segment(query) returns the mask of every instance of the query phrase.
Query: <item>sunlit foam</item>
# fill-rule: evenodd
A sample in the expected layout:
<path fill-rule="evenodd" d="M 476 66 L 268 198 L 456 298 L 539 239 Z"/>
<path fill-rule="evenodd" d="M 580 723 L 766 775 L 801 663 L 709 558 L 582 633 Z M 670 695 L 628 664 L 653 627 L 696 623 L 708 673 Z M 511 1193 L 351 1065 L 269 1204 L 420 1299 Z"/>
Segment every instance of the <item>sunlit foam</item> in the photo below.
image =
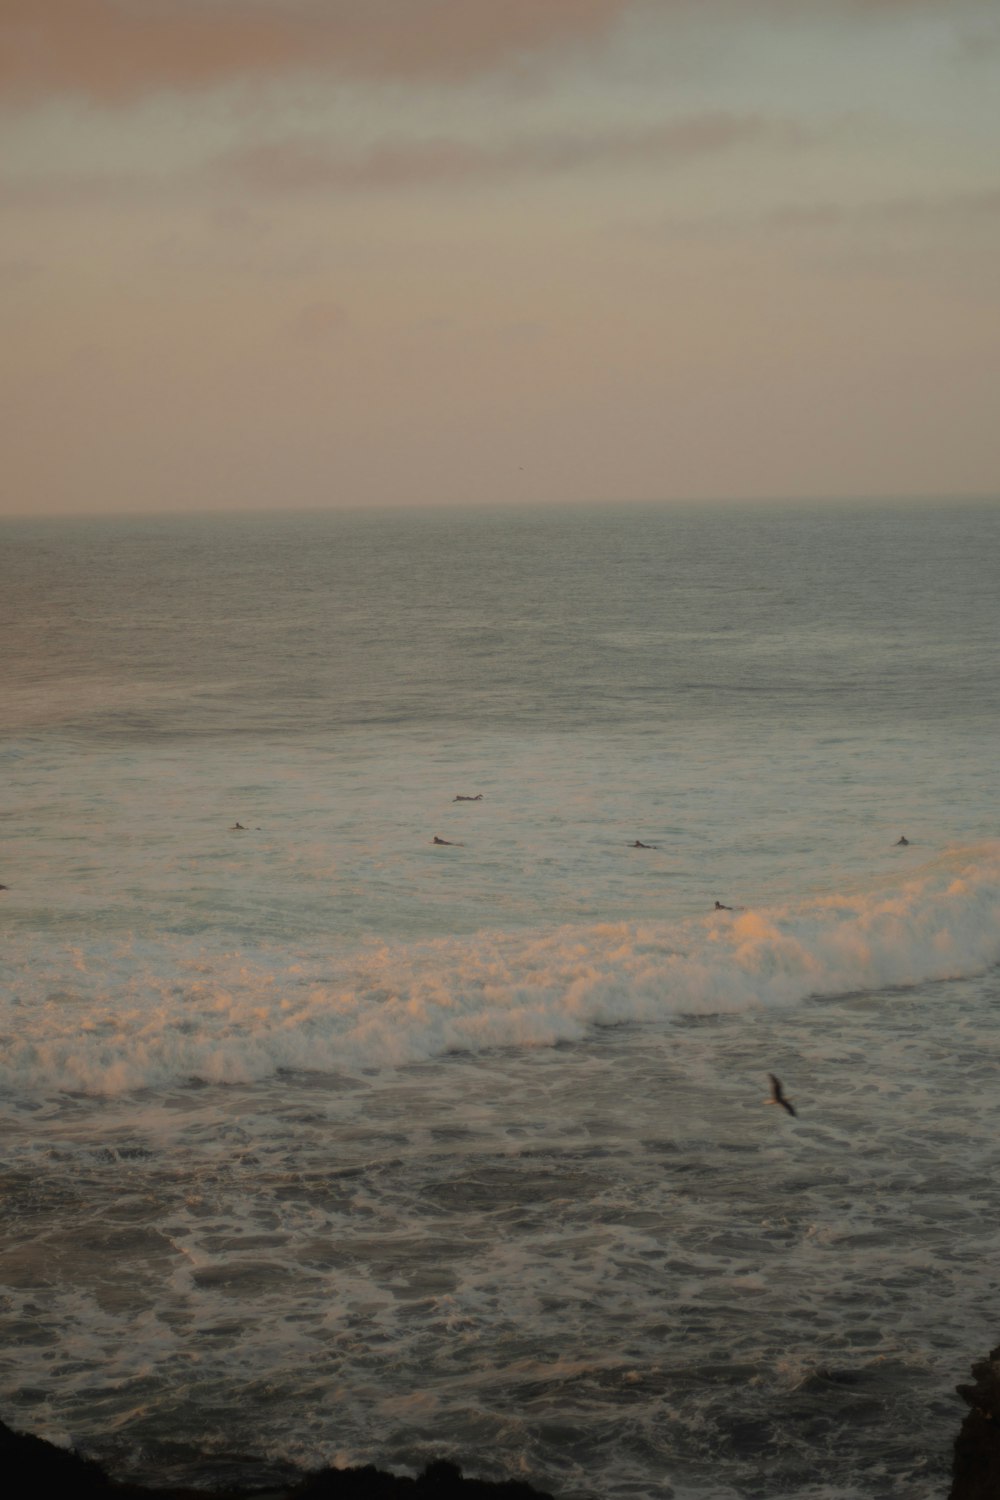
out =
<path fill-rule="evenodd" d="M 799 905 L 711 914 L 687 921 L 576 925 L 531 932 L 483 931 L 471 937 L 361 946 L 351 951 L 210 951 L 187 940 L 23 951 L 14 957 L 21 974 L 6 1005 L 0 1075 L 9 1090 L 115 1093 L 192 1079 L 225 1084 L 264 1078 L 281 1069 L 345 1072 L 399 1066 L 459 1051 L 546 1046 L 581 1039 L 595 1024 L 658 1023 L 689 1014 L 729 1013 L 796 1004 L 810 997 L 889 989 L 980 972 L 1000 960 L 1000 852 L 992 846 L 937 861 L 894 890 L 826 897 Z"/>

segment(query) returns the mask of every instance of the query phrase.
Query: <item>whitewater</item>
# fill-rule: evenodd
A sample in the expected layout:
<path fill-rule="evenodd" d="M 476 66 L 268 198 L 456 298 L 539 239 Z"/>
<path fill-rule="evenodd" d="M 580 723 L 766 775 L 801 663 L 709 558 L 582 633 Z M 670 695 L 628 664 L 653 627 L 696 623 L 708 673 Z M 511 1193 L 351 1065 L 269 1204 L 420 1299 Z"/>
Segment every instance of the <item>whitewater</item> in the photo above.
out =
<path fill-rule="evenodd" d="M 415 1470 L 445 1454 L 486 1478 L 522 1474 L 566 1500 L 630 1495 L 722 1500 L 942 1495 L 961 1409 L 953 1387 L 997 1336 L 1000 1193 L 995 1171 L 1000 960 L 1000 842 L 996 820 L 1000 506 L 942 501 L 918 505 L 740 506 L 4 522 L 2 546 L 0 1101 L 4 1125 L 0 1415 L 12 1425 L 82 1447 L 125 1478 L 207 1484 L 273 1477 L 333 1459 Z M 766 1107 L 769 1071 L 780 1076 L 798 1116 Z"/>

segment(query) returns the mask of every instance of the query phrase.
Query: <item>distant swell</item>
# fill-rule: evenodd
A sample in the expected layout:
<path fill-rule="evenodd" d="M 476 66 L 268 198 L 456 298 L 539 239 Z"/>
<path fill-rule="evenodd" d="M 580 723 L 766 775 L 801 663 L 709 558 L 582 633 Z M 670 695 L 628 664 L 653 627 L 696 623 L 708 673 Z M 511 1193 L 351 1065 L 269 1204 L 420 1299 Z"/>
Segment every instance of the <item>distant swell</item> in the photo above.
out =
<path fill-rule="evenodd" d="M 826 897 L 795 906 L 749 909 L 680 922 L 619 922 L 527 932 L 483 931 L 472 937 L 326 951 L 210 951 L 187 940 L 53 949 L 48 944 L 14 953 L 15 981 L 2 1013 L 0 1079 L 10 1092 L 36 1094 L 70 1090 L 103 1094 L 176 1084 L 195 1078 L 222 1084 L 264 1078 L 283 1068 L 352 1073 L 360 1068 L 391 1067 L 465 1050 L 546 1045 L 583 1038 L 593 1026 L 796 1004 L 809 997 L 882 990 L 981 972 L 1000 960 L 1000 845 L 943 858 L 892 890 Z"/>

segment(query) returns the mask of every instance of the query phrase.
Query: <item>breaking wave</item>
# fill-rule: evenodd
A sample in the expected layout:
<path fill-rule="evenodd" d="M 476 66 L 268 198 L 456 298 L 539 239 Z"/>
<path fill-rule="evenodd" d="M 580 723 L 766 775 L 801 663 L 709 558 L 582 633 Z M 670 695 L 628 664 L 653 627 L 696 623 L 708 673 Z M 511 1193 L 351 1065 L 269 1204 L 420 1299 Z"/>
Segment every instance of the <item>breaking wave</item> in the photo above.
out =
<path fill-rule="evenodd" d="M 943 857 L 891 890 L 831 895 L 791 905 L 718 912 L 698 919 L 561 926 L 545 931 L 482 931 L 471 937 L 298 952 L 280 949 L 210 950 L 187 939 L 55 948 L 30 938 L 13 957 L 13 984 L 0 1014 L 0 1080 L 19 1095 L 66 1091 L 113 1094 L 198 1080 L 230 1084 L 265 1078 L 283 1069 L 351 1073 L 419 1062 L 454 1052 L 556 1044 L 581 1039 L 595 1026 L 664 1022 L 694 1014 L 732 1013 L 854 992 L 872 992 L 979 973 L 1000 961 L 1000 844 Z"/>

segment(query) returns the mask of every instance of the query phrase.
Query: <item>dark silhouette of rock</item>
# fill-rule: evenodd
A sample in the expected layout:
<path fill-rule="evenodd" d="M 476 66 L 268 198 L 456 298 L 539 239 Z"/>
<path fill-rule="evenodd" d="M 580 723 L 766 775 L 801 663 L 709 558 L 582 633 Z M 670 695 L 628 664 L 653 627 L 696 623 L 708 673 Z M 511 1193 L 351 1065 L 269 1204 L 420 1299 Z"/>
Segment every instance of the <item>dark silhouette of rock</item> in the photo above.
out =
<path fill-rule="evenodd" d="M 954 1446 L 953 1479 L 949 1500 L 996 1500 L 1000 1495 L 1000 1346 L 994 1348 L 987 1359 L 972 1365 L 973 1384 L 958 1385 L 957 1391 L 971 1408 L 965 1418 Z"/>
<path fill-rule="evenodd" d="M 464 1478 L 458 1466 L 443 1459 L 430 1463 L 418 1478 L 400 1477 L 370 1466 L 341 1469 L 331 1467 L 307 1476 L 295 1484 L 277 1488 L 273 1481 L 251 1488 L 206 1491 L 177 1488 L 152 1488 L 113 1481 L 98 1464 L 29 1434 L 16 1433 L 0 1421 L 0 1485 L 6 1500 L 34 1500 L 51 1496 L 55 1500 L 209 1500 L 251 1500 L 255 1496 L 286 1500 L 553 1500 L 552 1496 L 520 1481 L 493 1482 Z"/>
<path fill-rule="evenodd" d="M 105 1497 L 113 1494 L 110 1482 L 98 1465 L 31 1435 L 15 1433 L 0 1421 L 0 1479 L 5 1493 L 12 1500 L 43 1495 L 74 1497 Z"/>
<path fill-rule="evenodd" d="M 520 1481 L 493 1482 L 465 1479 L 458 1465 L 442 1460 L 430 1463 L 417 1479 L 398 1477 L 370 1466 L 342 1470 L 331 1468 L 309 1477 L 289 1492 L 288 1500 L 553 1500 L 549 1496 Z"/>

